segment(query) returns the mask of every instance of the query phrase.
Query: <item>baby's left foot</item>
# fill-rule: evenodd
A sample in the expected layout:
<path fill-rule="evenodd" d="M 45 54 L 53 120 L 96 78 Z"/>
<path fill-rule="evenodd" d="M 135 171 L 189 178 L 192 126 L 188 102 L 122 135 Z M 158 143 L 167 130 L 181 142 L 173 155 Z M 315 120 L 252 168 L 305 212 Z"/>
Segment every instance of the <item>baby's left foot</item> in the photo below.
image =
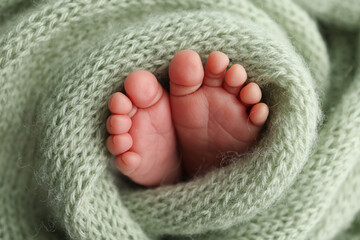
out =
<path fill-rule="evenodd" d="M 107 121 L 107 128 L 110 135 L 107 141 L 107 146 L 110 152 L 116 156 L 114 160 L 115 166 L 125 175 L 135 182 L 147 186 L 155 186 L 173 183 L 179 180 L 181 176 L 181 171 L 177 148 L 175 131 L 172 122 L 168 94 L 158 82 L 154 75 L 147 71 L 133 71 L 125 80 L 124 85 L 127 96 L 119 92 L 115 93 L 110 97 L 108 105 L 112 114 Z"/>

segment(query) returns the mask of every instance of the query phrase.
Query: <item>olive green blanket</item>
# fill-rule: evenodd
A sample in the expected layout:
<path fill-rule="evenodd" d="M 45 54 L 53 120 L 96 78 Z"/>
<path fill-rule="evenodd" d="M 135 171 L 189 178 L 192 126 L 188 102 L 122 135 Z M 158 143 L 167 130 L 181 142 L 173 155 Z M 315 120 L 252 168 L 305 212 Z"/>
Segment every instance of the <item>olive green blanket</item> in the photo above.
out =
<path fill-rule="evenodd" d="M 61 0 L 0 0 L 0 239 L 100 239 L 109 240 L 192 239 L 196 240 L 259 239 L 360 239 L 360 0 Z M 106 132 L 105 121 L 109 114 L 106 105 L 109 97 L 113 92 L 122 90 L 123 79 L 133 70 L 145 69 L 154 73 L 166 88 L 168 83 L 167 67 L 174 54 L 181 49 L 194 49 L 204 60 L 211 51 L 218 50 L 228 54 L 232 64 L 240 63 L 247 69 L 250 81 L 258 82 L 264 92 L 263 101 L 270 106 L 270 116 L 258 142 L 251 151 L 242 154 L 230 153 L 223 155 L 233 163 L 192 180 L 174 185 L 148 189 L 133 184 L 111 167 L 111 157 L 105 146 Z"/>

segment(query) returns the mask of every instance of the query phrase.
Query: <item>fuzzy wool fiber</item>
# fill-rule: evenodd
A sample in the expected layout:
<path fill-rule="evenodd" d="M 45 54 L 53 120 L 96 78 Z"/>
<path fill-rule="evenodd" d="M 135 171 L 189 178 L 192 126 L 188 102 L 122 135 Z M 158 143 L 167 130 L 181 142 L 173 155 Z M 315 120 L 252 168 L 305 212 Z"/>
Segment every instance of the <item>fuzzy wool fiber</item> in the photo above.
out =
<path fill-rule="evenodd" d="M 295 240 L 337 239 L 341 240 L 360 239 L 360 0 L 61 0 L 0 0 L 0 240 L 40 239 L 129 240 L 191 239 L 196 240 L 256 240 L 284 239 Z M 192 49 L 198 52 L 204 62 L 210 52 L 217 50 L 228 54 L 232 64 L 239 63 L 248 71 L 249 81 L 258 83 L 263 91 L 263 101 L 269 105 L 270 115 L 257 144 L 246 153 L 223 153 L 224 158 L 233 163 L 186 182 L 154 188 L 145 188 L 134 184 L 111 167 L 111 155 L 104 146 L 107 135 L 105 123 L 108 116 L 107 101 L 112 92 L 123 90 L 123 81 L 130 72 L 139 69 L 152 71 L 164 86 L 168 86 L 167 68 L 174 54 L 181 49 Z"/>

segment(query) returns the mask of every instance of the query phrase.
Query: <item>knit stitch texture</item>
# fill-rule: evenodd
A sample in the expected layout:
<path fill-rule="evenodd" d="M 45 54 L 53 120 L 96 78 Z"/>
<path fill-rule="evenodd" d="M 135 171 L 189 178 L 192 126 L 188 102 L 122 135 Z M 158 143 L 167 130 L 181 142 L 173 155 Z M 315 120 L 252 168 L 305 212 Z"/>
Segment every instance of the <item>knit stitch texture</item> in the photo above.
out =
<path fill-rule="evenodd" d="M 360 239 L 360 34 L 360 0 L 61 0 L 1 0 L 0 5 L 0 239 L 56 239 L 153 240 L 166 239 L 223 240 L 282 239 L 297 240 Z M 270 115 L 259 140 L 249 152 L 242 154 L 230 153 L 223 156 L 232 159 L 232 164 L 187 182 L 150 189 L 136 186 L 110 167 L 111 157 L 105 146 L 106 132 L 105 123 L 108 116 L 107 101 L 111 93 L 123 90 L 123 81 L 130 72 L 139 69 L 152 71 L 164 86 L 168 86 L 167 67 L 174 54 L 181 49 L 192 49 L 198 52 L 204 62 L 209 53 L 215 50 L 221 51 L 228 55 L 232 64 L 239 63 L 248 71 L 249 80 L 258 83 L 263 91 L 263 101 L 270 106 Z"/>

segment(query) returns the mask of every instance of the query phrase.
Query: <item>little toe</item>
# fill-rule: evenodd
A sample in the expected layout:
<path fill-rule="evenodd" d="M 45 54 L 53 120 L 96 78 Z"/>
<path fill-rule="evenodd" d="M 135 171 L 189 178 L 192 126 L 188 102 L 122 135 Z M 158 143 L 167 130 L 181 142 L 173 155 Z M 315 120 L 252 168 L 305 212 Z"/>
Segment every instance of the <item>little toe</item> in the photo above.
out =
<path fill-rule="evenodd" d="M 108 117 L 106 125 L 107 129 L 110 134 L 120 134 L 128 132 L 132 124 L 130 117 L 127 115 L 117 115 L 113 114 Z"/>
<path fill-rule="evenodd" d="M 110 111 L 115 114 L 127 114 L 131 111 L 132 107 L 132 104 L 130 100 L 127 96 L 120 92 L 115 92 L 117 93 L 112 94 L 110 98 L 109 97 L 108 106 Z"/>
<path fill-rule="evenodd" d="M 127 94 L 130 99 L 134 105 L 139 108 L 146 108 L 151 106 L 155 104 L 161 97 L 163 93 L 163 90 L 156 78 L 153 74 L 147 71 L 143 70 L 139 70 L 133 72 L 129 74 L 124 83 L 124 87 Z"/>
<path fill-rule="evenodd" d="M 175 54 L 175 55 L 171 61 L 169 67 L 170 89 L 170 94 L 174 96 L 182 96 L 190 94 L 196 91 L 202 84 L 204 76 L 204 71 L 202 63 L 199 55 L 195 51 L 189 50 L 182 50 Z"/>
<path fill-rule="evenodd" d="M 259 103 L 253 106 L 252 107 L 249 114 L 249 117 L 253 124 L 259 127 L 263 126 L 267 119 L 269 114 L 269 110 L 268 106 L 264 103 Z"/>
<path fill-rule="evenodd" d="M 115 157 L 114 162 L 115 166 L 125 175 L 127 176 L 131 176 L 136 170 L 140 165 L 141 161 L 141 157 L 137 153 L 129 151 Z"/>
<path fill-rule="evenodd" d="M 222 86 L 226 69 L 229 63 L 229 59 L 227 55 L 223 53 L 218 51 L 213 51 L 215 52 L 210 53 L 207 60 L 205 67 L 204 85 L 214 87 L 218 87 Z"/>
<path fill-rule="evenodd" d="M 260 87 L 255 83 L 251 82 L 241 89 L 240 94 L 240 96 L 239 96 L 242 103 L 248 106 L 251 105 L 258 103 L 261 99 L 262 97 L 262 93 Z"/>
<path fill-rule="evenodd" d="M 107 147 L 109 151 L 110 152 L 114 155 L 122 154 L 123 153 L 127 151 L 131 148 L 133 144 L 132 137 L 127 133 L 123 133 L 125 134 L 113 135 L 109 136 L 106 142 Z"/>
<path fill-rule="evenodd" d="M 230 93 L 236 95 L 238 95 L 242 86 L 245 82 L 247 78 L 247 74 L 243 66 L 239 64 L 235 64 L 226 72 L 225 76 L 225 80 L 223 84 L 223 88 Z"/>

